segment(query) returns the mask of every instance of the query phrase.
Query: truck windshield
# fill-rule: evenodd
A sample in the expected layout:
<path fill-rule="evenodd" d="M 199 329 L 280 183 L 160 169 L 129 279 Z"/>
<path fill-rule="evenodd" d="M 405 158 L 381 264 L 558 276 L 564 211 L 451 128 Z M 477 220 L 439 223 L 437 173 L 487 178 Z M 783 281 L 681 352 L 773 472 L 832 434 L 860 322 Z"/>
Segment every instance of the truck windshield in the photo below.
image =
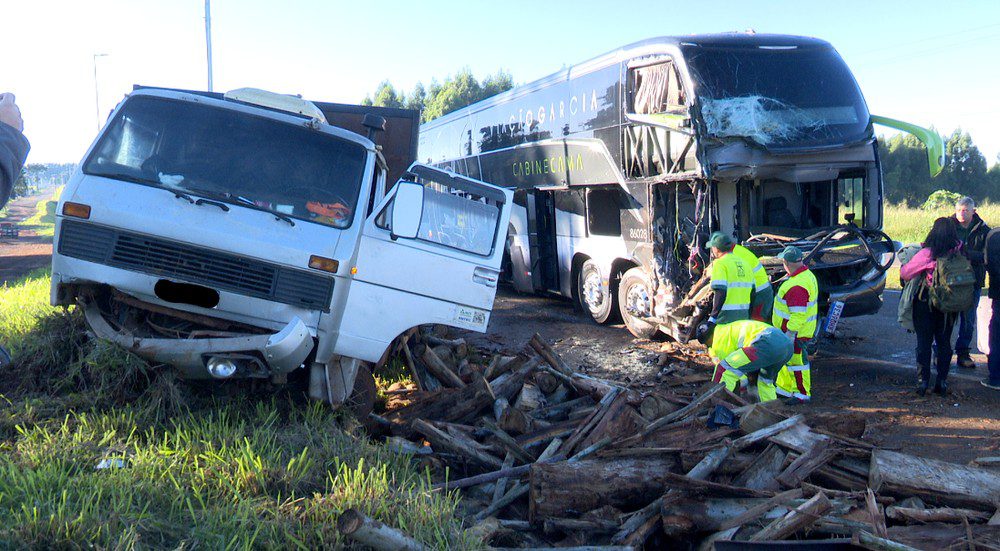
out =
<path fill-rule="evenodd" d="M 682 47 L 696 86 L 707 134 L 719 138 L 735 137 L 749 139 L 768 148 L 785 149 L 827 147 L 860 141 L 867 138 L 869 114 L 862 95 L 850 71 L 838 53 L 831 46 L 783 46 L 779 47 L 709 46 L 690 44 Z"/>
<path fill-rule="evenodd" d="M 192 102 L 139 96 L 129 99 L 109 125 L 82 169 L 86 174 L 163 187 L 180 192 L 205 195 L 235 204 L 247 204 L 292 217 L 340 228 L 349 227 L 353 219 L 367 156 L 364 146 L 320 132 L 263 117 Z"/>

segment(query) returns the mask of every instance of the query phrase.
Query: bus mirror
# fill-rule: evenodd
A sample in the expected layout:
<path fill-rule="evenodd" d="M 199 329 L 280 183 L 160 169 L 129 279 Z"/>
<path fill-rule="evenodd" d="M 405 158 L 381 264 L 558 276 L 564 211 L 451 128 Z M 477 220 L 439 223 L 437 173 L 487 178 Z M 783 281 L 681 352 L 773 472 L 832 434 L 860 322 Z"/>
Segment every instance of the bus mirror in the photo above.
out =
<path fill-rule="evenodd" d="M 396 184 L 396 192 L 393 200 L 391 233 L 393 238 L 400 237 L 410 239 L 416 238 L 422 216 L 424 197 L 423 185 L 411 182 L 401 181 Z"/>

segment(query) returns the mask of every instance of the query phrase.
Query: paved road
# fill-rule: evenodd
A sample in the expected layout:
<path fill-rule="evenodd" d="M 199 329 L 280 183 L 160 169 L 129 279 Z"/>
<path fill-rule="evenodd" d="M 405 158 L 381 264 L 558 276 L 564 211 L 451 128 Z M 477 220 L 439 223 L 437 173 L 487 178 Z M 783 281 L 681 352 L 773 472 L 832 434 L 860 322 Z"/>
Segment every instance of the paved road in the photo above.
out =
<path fill-rule="evenodd" d="M 915 335 L 908 333 L 896 322 L 896 315 L 900 293 L 896 291 L 886 291 L 884 297 L 885 303 L 877 315 L 843 319 L 838 328 L 836 338 L 825 343 L 822 352 L 816 359 L 817 364 L 828 362 L 848 360 L 882 363 L 886 369 L 914 370 L 915 361 Z M 978 353 L 976 346 L 977 338 L 973 337 L 973 358 L 979 363 L 977 370 L 967 370 L 953 371 L 952 375 L 963 379 L 978 380 L 985 376 L 986 355 Z M 952 338 L 957 337 L 957 325 Z"/>

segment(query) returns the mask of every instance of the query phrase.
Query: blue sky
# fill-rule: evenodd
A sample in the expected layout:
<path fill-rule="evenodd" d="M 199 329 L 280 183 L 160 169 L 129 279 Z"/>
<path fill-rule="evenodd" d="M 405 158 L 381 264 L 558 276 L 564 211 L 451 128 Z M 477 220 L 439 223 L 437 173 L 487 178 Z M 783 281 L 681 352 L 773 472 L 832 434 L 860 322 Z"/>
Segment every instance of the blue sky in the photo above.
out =
<path fill-rule="evenodd" d="M 944 134 L 958 127 L 969 131 L 992 165 L 1000 151 L 1000 2 L 853 1 L 827 2 L 790 1 L 650 2 L 533 1 L 483 2 L 380 2 L 212 0 L 212 11 L 215 90 L 252 86 L 326 101 L 357 102 L 386 78 L 407 91 L 418 81 L 440 80 L 466 65 L 479 77 L 503 68 L 521 84 L 631 42 L 654 36 L 745 30 L 815 36 L 834 43 L 856 75 L 872 112 L 936 128 Z M 204 0 L 90 0 L 86 2 L 4 0 L 0 28 L 0 90 L 16 93 L 34 149 L 28 162 L 71 162 L 79 160 L 96 133 L 96 126 L 135 83 L 202 89 L 206 87 Z M 99 106 L 95 106 L 95 53 L 109 54 L 96 60 Z"/>

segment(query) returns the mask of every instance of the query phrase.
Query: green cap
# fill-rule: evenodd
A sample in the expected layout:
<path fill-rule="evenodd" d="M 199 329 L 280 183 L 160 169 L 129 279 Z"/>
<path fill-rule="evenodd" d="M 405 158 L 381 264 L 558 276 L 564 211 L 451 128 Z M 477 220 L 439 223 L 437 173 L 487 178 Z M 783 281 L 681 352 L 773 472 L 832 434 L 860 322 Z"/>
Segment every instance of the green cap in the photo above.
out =
<path fill-rule="evenodd" d="M 786 246 L 777 256 L 777 258 L 788 262 L 801 262 L 803 258 L 803 254 L 801 250 L 793 246 Z"/>
<path fill-rule="evenodd" d="M 717 231 L 711 234 L 711 235 L 705 246 L 706 249 L 715 248 L 722 250 L 728 250 L 736 243 L 731 236 L 722 232 Z"/>

